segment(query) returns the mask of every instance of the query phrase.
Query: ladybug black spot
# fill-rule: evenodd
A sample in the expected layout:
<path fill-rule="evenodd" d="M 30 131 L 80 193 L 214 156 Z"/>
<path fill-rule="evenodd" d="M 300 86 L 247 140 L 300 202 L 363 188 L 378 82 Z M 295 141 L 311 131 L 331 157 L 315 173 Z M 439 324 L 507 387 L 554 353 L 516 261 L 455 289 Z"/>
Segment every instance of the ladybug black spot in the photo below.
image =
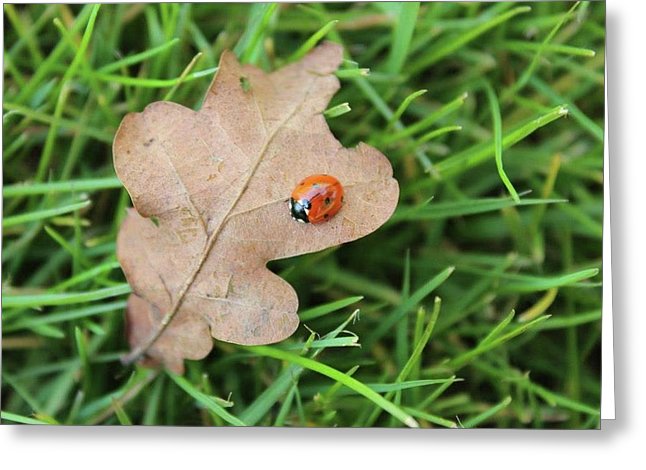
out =
<path fill-rule="evenodd" d="M 329 214 L 324 214 L 324 218 L 327 219 L 329 218 Z"/>

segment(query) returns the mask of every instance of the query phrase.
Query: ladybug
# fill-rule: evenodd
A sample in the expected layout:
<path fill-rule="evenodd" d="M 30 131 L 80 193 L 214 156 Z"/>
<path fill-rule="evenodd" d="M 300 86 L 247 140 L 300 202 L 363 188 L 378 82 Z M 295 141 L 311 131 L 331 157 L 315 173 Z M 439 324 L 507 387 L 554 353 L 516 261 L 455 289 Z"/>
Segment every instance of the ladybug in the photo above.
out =
<path fill-rule="evenodd" d="M 307 177 L 300 182 L 292 192 L 289 202 L 289 207 L 292 218 L 299 222 L 317 224 L 328 221 L 342 208 L 344 191 L 340 182 L 334 177 L 324 174 L 315 174 Z"/>

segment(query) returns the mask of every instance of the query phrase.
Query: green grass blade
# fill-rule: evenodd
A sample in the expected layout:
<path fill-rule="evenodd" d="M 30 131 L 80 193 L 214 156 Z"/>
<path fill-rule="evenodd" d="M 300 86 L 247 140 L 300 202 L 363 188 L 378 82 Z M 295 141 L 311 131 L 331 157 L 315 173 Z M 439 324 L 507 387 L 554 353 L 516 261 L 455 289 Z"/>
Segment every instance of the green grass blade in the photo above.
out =
<path fill-rule="evenodd" d="M 350 105 L 346 102 L 335 106 L 324 111 L 325 118 L 334 118 L 342 115 L 347 113 L 351 111 Z"/>
<path fill-rule="evenodd" d="M 526 13 L 532 10 L 530 6 L 520 6 L 486 21 L 479 25 L 457 36 L 448 37 L 441 42 L 433 45 L 430 53 L 426 55 L 419 61 L 411 67 L 410 73 L 416 73 L 422 69 L 425 69 L 450 55 L 462 47 L 496 26 L 509 20 L 520 14 Z"/>
<path fill-rule="evenodd" d="M 244 348 L 258 355 L 270 357 L 279 360 L 283 360 L 288 362 L 322 374 L 344 385 L 362 395 L 409 427 L 418 427 L 417 423 L 413 418 L 391 402 L 387 401 L 380 395 L 361 382 L 346 374 L 331 367 L 317 361 L 290 353 L 268 346 L 255 346 Z"/>
<path fill-rule="evenodd" d="M 395 383 L 366 383 L 366 386 L 378 393 L 387 393 L 386 400 L 390 396 L 394 395 L 395 392 L 399 392 L 405 390 L 415 389 L 432 385 L 445 384 L 448 382 L 460 381 L 461 379 L 456 380 L 449 378 L 445 378 L 441 379 L 428 379 L 404 381 Z M 356 391 L 345 388 L 345 389 L 338 392 L 338 396 L 356 395 Z M 364 427 L 368 425 L 363 425 L 360 427 Z M 382 411 L 379 407 L 378 411 Z"/>
<path fill-rule="evenodd" d="M 250 16 L 246 30 L 232 51 L 240 58 L 241 63 L 247 63 L 256 61 L 260 52 L 261 40 L 278 5 L 277 3 L 257 3 L 252 5 Z"/>
<path fill-rule="evenodd" d="M 363 342 L 368 348 L 389 330 L 394 327 L 401 318 L 409 312 L 432 292 L 449 278 L 456 268 L 451 266 L 447 268 L 429 280 L 395 308 L 391 313 L 380 322 L 379 326 L 374 329 Z"/>
<path fill-rule="evenodd" d="M 162 53 L 176 45 L 181 40 L 178 38 L 173 38 L 173 39 L 161 45 L 124 58 L 109 64 L 103 66 L 97 69 L 98 72 L 103 73 L 109 73 L 117 71 L 121 69 L 138 63 Z"/>
<path fill-rule="evenodd" d="M 403 2 L 398 5 L 400 10 L 392 34 L 392 45 L 385 66 L 385 70 L 390 73 L 396 74 L 401 71 L 406 61 L 414 31 L 420 5 L 420 2 Z"/>
<path fill-rule="evenodd" d="M 420 138 L 416 140 L 415 145 L 419 146 L 431 140 L 439 137 L 443 135 L 451 132 L 460 131 L 463 129 L 462 126 L 456 125 L 446 126 L 423 134 Z"/>
<path fill-rule="evenodd" d="M 38 86 L 51 75 L 53 66 L 59 64 L 68 50 L 67 44 L 59 42 L 54 48 L 45 61 L 41 63 L 39 67 L 36 68 L 34 73 L 26 87 L 22 88 L 16 97 L 15 102 L 22 105 L 26 104 L 28 100 L 35 92 Z M 70 34 L 75 34 L 79 32 L 83 26 L 87 24 L 88 17 L 95 12 L 96 6 L 91 4 L 84 6 L 80 13 L 76 17 L 74 23 L 70 29 Z"/>
<path fill-rule="evenodd" d="M 516 94 L 525 86 L 534 73 L 539 63 L 543 51 L 555 36 L 565 22 L 567 20 L 572 17 L 575 10 L 577 9 L 581 2 L 576 2 L 561 18 L 559 22 L 553 27 L 542 43 L 541 46 L 536 52 L 530 64 L 518 80 L 512 87 L 509 92 L 508 95 Z"/>
<path fill-rule="evenodd" d="M 61 89 L 56 104 L 54 112 L 54 121 L 49 129 L 38 166 L 34 179 L 41 182 L 49 168 L 55 141 L 57 134 L 58 120 L 61 118 L 70 89 L 70 81 L 73 78 L 85 57 L 88 46 L 93 33 L 96 20 L 101 4 L 94 4 L 88 22 L 80 44 L 71 64 L 66 70 L 62 80 Z"/>
<path fill-rule="evenodd" d="M 502 332 L 511 322 L 515 316 L 515 312 L 513 309 L 510 314 L 508 314 L 482 341 L 481 339 L 480 346 L 485 345 L 489 343 L 495 339 L 495 338 L 499 337 Z"/>
<path fill-rule="evenodd" d="M 299 315 L 301 321 L 308 321 L 342 309 L 359 301 L 363 300 L 364 296 L 353 296 L 347 298 L 325 304 L 305 310 L 301 311 Z"/>
<path fill-rule="evenodd" d="M 237 426 L 248 426 L 244 422 L 224 409 L 214 398 L 203 393 L 197 389 L 186 379 L 176 374 L 167 371 L 167 375 L 181 388 L 198 402 L 206 407 L 211 411 L 228 423 Z"/>
<path fill-rule="evenodd" d="M 521 199 L 518 203 L 510 198 L 483 198 L 483 199 L 434 203 L 413 207 L 400 206 L 391 219 L 392 222 L 423 220 L 440 220 L 444 219 L 478 214 L 500 210 L 509 207 L 537 205 L 565 203 L 568 200 L 560 199 Z"/>
<path fill-rule="evenodd" d="M 5 217 L 2 221 L 2 227 L 6 228 L 24 224 L 37 221 L 44 220 L 57 216 L 85 208 L 91 204 L 90 200 L 84 201 L 55 208 L 39 210 L 38 211 L 28 212 L 17 215 Z"/>
<path fill-rule="evenodd" d="M 544 45 L 527 41 L 506 41 L 501 44 L 502 47 L 510 50 L 523 51 L 527 50 L 532 51 L 551 52 L 573 56 L 590 57 L 594 57 L 596 54 L 594 50 L 572 46 L 557 44 L 548 44 Z"/>
<path fill-rule="evenodd" d="M 480 344 L 473 349 L 470 350 L 451 359 L 446 365 L 454 370 L 461 368 L 478 356 L 486 352 L 496 348 L 536 326 L 542 322 L 550 318 L 551 316 L 547 315 L 538 318 L 530 322 L 525 323 L 518 326 L 509 332 L 483 344 Z"/>
<path fill-rule="evenodd" d="M 356 77 L 353 81 L 360 90 L 371 102 L 384 118 L 388 121 L 392 118 L 394 114 L 387 104 L 370 83 L 363 77 Z M 415 155 L 425 172 L 431 173 L 435 170 L 429 157 L 420 149 L 415 149 Z M 403 124 L 399 121 L 395 121 L 394 127 L 399 130 L 403 130 L 404 128 Z"/>
<path fill-rule="evenodd" d="M 5 101 L 1 106 L 11 112 L 22 115 L 30 119 L 52 125 L 56 124 L 61 128 L 79 133 L 96 139 L 105 143 L 111 144 L 114 137 L 113 132 L 103 130 L 87 126 L 83 122 L 79 122 L 63 118 L 59 118 L 37 111 L 25 106 Z M 8 117 L 6 113 L 5 118 Z"/>
<path fill-rule="evenodd" d="M 512 398 L 510 396 L 506 396 L 502 401 L 479 414 L 463 422 L 462 424 L 464 428 L 473 428 L 484 422 L 508 406 L 512 402 Z"/>
<path fill-rule="evenodd" d="M 596 139 L 603 144 L 604 138 L 604 132 L 603 127 L 599 125 L 589 118 L 570 100 L 557 93 L 543 81 L 535 77 L 530 80 L 530 85 L 540 93 L 547 97 L 552 103 L 563 103 L 567 106 L 569 111 L 572 116 L 581 126 L 585 130 Z"/>
<path fill-rule="evenodd" d="M 486 95 L 488 98 L 493 124 L 495 159 L 498 172 L 503 183 L 517 204 L 520 200 L 518 194 L 512 184 L 504 170 L 503 166 L 502 151 L 503 153 L 502 130 L 502 123 L 499 103 L 495 93 L 489 81 L 484 80 L 483 82 Z"/>
<path fill-rule="evenodd" d="M 391 143 L 424 131 L 434 124 L 443 117 L 459 109 L 464 103 L 469 94 L 463 93 L 453 100 L 431 113 L 423 119 L 412 125 L 406 127 L 399 131 L 387 136 L 383 140 L 384 143 Z"/>
<path fill-rule="evenodd" d="M 410 94 L 404 99 L 395 112 L 388 120 L 386 127 L 385 132 L 389 131 L 396 122 L 400 119 L 403 114 L 407 109 L 414 99 L 427 93 L 428 89 L 421 89 Z"/>
<path fill-rule="evenodd" d="M 553 317 L 549 322 L 541 324 L 540 326 L 535 329 L 540 330 L 544 330 L 561 329 L 575 327 L 584 324 L 597 322 L 601 320 L 602 313 L 600 309 L 592 312 L 578 313 L 572 316 L 559 318 L 560 317 Z"/>
<path fill-rule="evenodd" d="M 433 312 L 419 340 L 415 345 L 413 351 L 400 371 L 395 382 L 401 383 L 407 378 L 419 363 L 423 352 L 427 346 L 433 332 L 438 319 L 441 307 L 441 298 L 435 297 Z M 380 411 L 377 407 L 371 414 L 363 425 L 371 427 L 380 415 Z M 443 383 L 449 382 L 452 383 L 456 381 L 455 377 L 447 379 L 442 379 Z M 393 394 L 391 393 L 384 398 L 392 399 Z"/>
<path fill-rule="evenodd" d="M 450 157 L 441 162 L 436 165 L 436 170 L 443 176 L 448 177 L 456 175 L 480 164 L 495 154 L 495 149 L 493 141 L 491 141 L 466 150 Z M 547 113 L 526 123 L 507 133 L 503 136 L 502 143 L 503 149 L 508 148 L 521 141 L 535 131 L 558 119 L 568 115 L 568 109 L 564 106 L 557 106 Z"/>
<path fill-rule="evenodd" d="M 332 20 L 322 27 L 317 31 L 310 37 L 287 59 L 287 62 L 295 62 L 299 60 L 304 57 L 307 53 L 315 47 L 317 43 L 325 37 L 335 27 L 339 20 Z"/>
<path fill-rule="evenodd" d="M 527 292 L 542 291 L 557 287 L 571 285 L 589 278 L 596 276 L 599 272 L 599 268 L 591 268 L 564 275 L 552 277 L 544 277 L 516 275 L 508 278 L 500 287 L 500 292 Z"/>
<path fill-rule="evenodd" d="M 185 76 L 181 76 L 171 79 L 159 79 L 132 77 L 118 75 L 99 72 L 95 72 L 93 76 L 102 81 L 110 83 L 118 83 L 131 86 L 145 88 L 161 88 L 174 87 L 182 83 L 188 82 L 207 76 L 215 74 L 217 71 L 217 67 L 215 67 L 191 73 Z"/>
<path fill-rule="evenodd" d="M 45 315 L 33 317 L 27 317 L 20 315 L 16 323 L 9 321 L 12 317 L 8 318 L 4 315 L 2 320 L 7 322 L 6 326 L 3 323 L 3 330 L 9 332 L 27 328 L 31 328 L 39 325 L 43 325 L 55 323 L 60 323 L 73 320 L 90 317 L 99 314 L 117 311 L 123 311 L 127 305 L 127 301 L 116 301 L 73 310 L 65 310 L 61 312 L 51 313 Z"/>
<path fill-rule="evenodd" d="M 14 423 L 25 424 L 52 424 L 45 421 L 38 419 L 30 417 L 23 416 L 13 413 L 5 411 L 0 411 L 0 419 L 4 421 L 9 421 Z"/>
<path fill-rule="evenodd" d="M 258 423 L 281 397 L 285 395 L 298 379 L 303 372 L 304 368 L 290 363 L 272 382 L 240 415 L 240 418 L 249 425 L 254 425 Z M 357 318 L 358 311 L 356 311 L 334 329 L 324 336 L 323 340 L 335 339 L 347 326 Z M 310 357 L 313 359 L 325 349 L 323 348 L 315 348 Z M 330 305 L 322 306 L 320 308 L 344 308 Z M 312 340 L 315 336 L 316 335 L 312 335 Z"/>
<path fill-rule="evenodd" d="M 456 428 L 458 427 L 456 423 L 452 421 L 446 419 L 420 410 L 416 408 L 410 407 L 404 407 L 403 410 L 409 413 L 416 418 L 427 421 L 434 424 L 444 427 L 449 428 Z"/>
<path fill-rule="evenodd" d="M 600 409 L 589 406 L 576 400 L 571 399 L 550 391 L 536 384 L 531 384 L 527 387 L 539 396 L 549 404 L 553 406 L 560 406 L 564 408 L 594 416 L 600 416 Z"/>
<path fill-rule="evenodd" d="M 133 424 L 132 421 L 119 402 L 119 401 L 113 398 L 112 403 L 113 409 L 114 407 L 114 412 L 120 424 L 129 426 Z"/>
<path fill-rule="evenodd" d="M 2 304 L 3 308 L 19 307 L 22 308 L 33 308 L 45 306 L 66 305 L 92 301 L 104 299 L 130 293 L 132 288 L 127 284 L 122 284 L 117 286 L 100 289 L 94 291 L 28 295 L 3 295 L 2 300 Z"/>

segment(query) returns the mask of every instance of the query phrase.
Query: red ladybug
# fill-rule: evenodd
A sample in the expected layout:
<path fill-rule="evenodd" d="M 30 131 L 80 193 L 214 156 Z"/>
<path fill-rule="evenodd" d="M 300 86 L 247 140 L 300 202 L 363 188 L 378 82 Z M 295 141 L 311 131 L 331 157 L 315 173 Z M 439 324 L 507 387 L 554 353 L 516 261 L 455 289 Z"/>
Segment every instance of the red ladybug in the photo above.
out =
<path fill-rule="evenodd" d="M 344 191 L 340 182 L 335 178 L 329 175 L 323 174 L 315 174 L 307 177 L 300 182 L 293 191 L 289 203 L 289 207 L 292 218 L 299 222 L 317 224 L 328 221 L 342 208 Z"/>

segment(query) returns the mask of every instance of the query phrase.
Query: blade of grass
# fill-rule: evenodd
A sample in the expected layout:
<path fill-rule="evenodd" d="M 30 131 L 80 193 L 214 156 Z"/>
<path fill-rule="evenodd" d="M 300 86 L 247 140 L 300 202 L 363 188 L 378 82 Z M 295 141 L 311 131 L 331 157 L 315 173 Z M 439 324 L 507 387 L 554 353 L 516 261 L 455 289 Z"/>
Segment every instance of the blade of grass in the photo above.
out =
<path fill-rule="evenodd" d="M 250 426 L 257 424 L 282 396 L 292 387 L 304 370 L 304 368 L 290 363 L 272 382 L 240 415 L 240 418 Z M 326 340 L 335 338 L 352 322 L 358 317 L 358 309 L 332 331 L 325 335 L 322 339 Z M 325 349 L 323 348 L 315 348 L 309 357 L 313 359 Z M 313 343 L 314 335 L 310 335 Z"/>
<path fill-rule="evenodd" d="M 184 77 L 179 77 L 171 79 L 159 79 L 132 77 L 110 74 L 99 72 L 95 72 L 94 75 L 97 79 L 110 83 L 118 83 L 135 87 L 150 88 L 160 88 L 173 87 L 181 83 L 184 83 L 207 76 L 215 74 L 217 71 L 217 67 L 214 67 L 191 73 Z"/>
<path fill-rule="evenodd" d="M 66 305 L 104 299 L 130 293 L 132 288 L 127 284 L 120 284 L 120 285 L 112 287 L 85 292 L 55 293 L 51 294 L 29 295 L 3 295 L 2 302 L 3 308 L 19 307 L 24 308 L 33 308 L 45 306 Z"/>
<path fill-rule="evenodd" d="M 112 401 L 112 405 L 115 414 L 120 424 L 129 426 L 133 424 L 132 421 L 121 405 L 117 400 L 113 398 Z"/>
<path fill-rule="evenodd" d="M 58 284 L 51 288 L 49 292 L 60 292 L 65 290 L 71 286 L 81 283 L 88 280 L 95 279 L 101 274 L 114 270 L 120 267 L 119 261 L 109 261 L 108 262 L 100 264 L 84 271 L 75 276 L 73 276 Z"/>
<path fill-rule="evenodd" d="M 525 332 L 551 317 L 547 315 L 538 318 L 530 322 L 525 323 L 515 328 L 509 332 L 483 344 L 479 344 L 475 348 L 470 350 L 455 357 L 447 362 L 446 366 L 454 370 L 461 368 L 478 356 L 486 352 L 496 348 Z"/>
<path fill-rule="evenodd" d="M 399 14 L 395 23 L 392 34 L 392 43 L 385 66 L 385 70 L 390 73 L 396 74 L 401 71 L 408 56 L 410 45 L 415 27 L 420 6 L 420 2 L 403 2 L 399 4 Z"/>
<path fill-rule="evenodd" d="M 529 82 L 532 87 L 545 96 L 553 103 L 564 103 L 567 107 L 572 116 L 581 126 L 585 130 L 592 136 L 600 142 L 603 143 L 604 139 L 604 132 L 603 127 L 599 125 L 589 118 L 570 100 L 557 93 L 553 89 L 540 79 L 533 77 Z"/>
<path fill-rule="evenodd" d="M 409 297 L 396 306 L 390 314 L 382 320 L 378 326 L 371 332 L 363 342 L 365 347 L 369 348 L 400 321 L 402 317 L 414 308 L 432 292 L 449 278 L 456 268 L 452 266 L 447 268 L 429 280 L 417 290 Z"/>
<path fill-rule="evenodd" d="M 396 110 L 394 114 L 389 118 L 385 128 L 384 133 L 387 133 L 400 118 L 407 109 L 414 99 L 427 93 L 428 89 L 421 89 L 410 94 L 405 98 Z"/>
<path fill-rule="evenodd" d="M 255 3 L 251 8 L 250 18 L 247 24 L 247 28 L 241 38 L 233 49 L 233 51 L 240 59 L 241 63 L 255 63 L 260 52 L 261 40 L 272 17 L 278 6 L 278 3 Z"/>
<path fill-rule="evenodd" d="M 213 397 L 206 395 L 193 386 L 189 381 L 182 377 L 166 370 L 167 375 L 182 389 L 199 403 L 207 407 L 211 411 L 220 417 L 226 422 L 235 426 L 247 426 L 244 422 L 224 409 Z"/>
<path fill-rule="evenodd" d="M 305 56 L 309 51 L 334 28 L 338 22 L 338 20 L 332 20 L 322 27 L 306 40 L 287 60 L 288 63 L 295 62 L 299 60 Z"/>
<path fill-rule="evenodd" d="M 416 123 L 406 127 L 401 130 L 383 138 L 383 143 L 386 144 L 394 142 L 413 135 L 425 130 L 446 115 L 460 108 L 464 103 L 469 93 L 463 93 L 450 102 L 442 106 L 437 110 L 431 113 L 423 119 Z"/>
<path fill-rule="evenodd" d="M 506 396 L 502 401 L 479 414 L 463 422 L 462 425 L 465 428 L 473 428 L 486 421 L 493 416 L 506 407 L 512 402 L 512 398 L 510 396 Z"/>
<path fill-rule="evenodd" d="M 309 321 L 339 310 L 362 300 L 363 300 L 364 296 L 354 296 L 314 307 L 300 312 L 299 315 L 301 321 Z"/>
<path fill-rule="evenodd" d="M 133 65 L 160 54 L 176 45 L 181 40 L 178 38 L 174 38 L 169 41 L 161 45 L 132 55 L 103 66 L 97 69 L 98 72 L 107 74 L 121 69 L 128 66 Z"/>
<path fill-rule="evenodd" d="M 444 378 L 442 379 L 428 379 L 404 381 L 396 383 L 366 383 L 367 386 L 378 393 L 387 393 L 391 396 L 395 395 L 395 392 L 399 392 L 405 390 L 411 390 L 432 385 L 445 384 L 449 382 L 461 381 L 462 379 L 455 380 L 450 378 Z M 344 387 L 338 393 L 337 391 L 338 396 L 343 396 L 356 395 L 356 391 Z M 385 399 L 389 399 L 387 394 Z M 360 427 L 365 427 L 368 425 L 363 425 Z"/>
<path fill-rule="evenodd" d="M 530 321 L 544 313 L 552 304 L 556 297 L 558 293 L 558 288 L 552 288 L 548 289 L 544 296 L 536 302 L 536 303 L 519 315 L 518 321 L 523 322 Z"/>
<path fill-rule="evenodd" d="M 520 202 L 520 199 L 516 191 L 504 170 L 502 156 L 503 147 L 502 138 L 502 124 L 499 103 L 493 88 L 488 80 L 483 80 L 484 89 L 488 99 L 493 123 L 493 124 L 495 159 L 498 172 L 503 183 L 516 203 Z"/>
<path fill-rule="evenodd" d="M 594 57 L 596 54 L 594 50 L 560 44 L 548 44 L 544 45 L 528 41 L 505 41 L 500 44 L 506 49 L 520 51 L 524 51 L 528 50 L 530 51 L 551 52 L 573 56 Z"/>
<path fill-rule="evenodd" d="M 408 207 L 404 206 L 397 209 L 390 221 L 397 222 L 412 220 L 439 220 L 478 214 L 500 210 L 507 207 L 536 205 L 564 203 L 568 200 L 560 199 L 521 199 L 518 203 L 510 198 L 484 198 L 474 200 L 443 202 L 423 205 L 414 207 Z"/>
<path fill-rule="evenodd" d="M 371 84 L 363 77 L 358 77 L 353 80 L 354 83 L 371 102 L 384 118 L 388 121 L 391 119 L 394 113 L 384 101 Z M 414 152 L 424 171 L 429 173 L 434 174 L 434 167 L 429 157 L 421 150 L 417 148 Z M 403 124 L 397 120 L 394 125 L 395 129 L 399 130 L 403 130 L 404 128 Z"/>
<path fill-rule="evenodd" d="M 538 66 L 540 59 L 545 48 L 552 40 L 565 22 L 567 20 L 572 17 L 575 10 L 577 9 L 581 2 L 576 2 L 561 18 L 559 22 L 553 27 L 542 43 L 541 46 L 536 52 L 530 64 L 520 77 L 509 90 L 509 91 L 503 94 L 503 101 L 507 101 L 510 97 L 518 93 L 522 89 L 524 88 Z"/>
<path fill-rule="evenodd" d="M 16 113 L 37 121 L 52 125 L 56 124 L 61 128 L 71 131 L 80 133 L 94 138 L 102 142 L 111 144 L 114 136 L 112 132 L 86 126 L 83 122 L 79 122 L 63 118 L 57 118 L 21 105 L 9 102 L 3 102 L 2 107 L 8 110 L 12 113 Z M 3 117 L 7 118 L 10 114 L 8 113 Z"/>
<path fill-rule="evenodd" d="M 547 323 L 542 324 L 535 330 L 547 330 L 568 328 L 577 326 L 588 323 L 598 322 L 601 318 L 601 310 L 592 311 L 584 313 L 580 313 L 567 317 L 560 318 L 554 317 Z"/>
<path fill-rule="evenodd" d="M 448 428 L 458 428 L 457 424 L 454 422 L 426 412 L 422 411 L 417 408 L 409 407 L 402 408 L 412 416 L 419 419 L 424 420 L 437 425 Z"/>
<path fill-rule="evenodd" d="M 334 118 L 342 115 L 347 113 L 351 111 L 350 105 L 346 102 L 335 106 L 324 111 L 323 115 L 324 114 L 326 118 Z"/>
<path fill-rule="evenodd" d="M 450 126 L 446 126 L 423 134 L 420 138 L 416 140 L 414 145 L 418 146 L 431 140 L 439 137 L 443 135 L 451 132 L 460 131 L 463 129 L 461 125 L 454 125 Z"/>
<path fill-rule="evenodd" d="M 475 167 L 494 155 L 495 151 L 494 143 L 490 141 L 465 150 L 452 156 L 437 164 L 436 169 L 442 176 L 449 177 L 454 176 L 468 169 Z M 554 108 L 548 113 L 538 117 L 526 123 L 507 133 L 503 136 L 502 143 L 503 149 L 507 148 L 521 141 L 538 129 L 568 114 L 568 109 L 562 105 Z"/>
<path fill-rule="evenodd" d="M 416 343 L 413 351 L 400 371 L 396 379 L 396 384 L 405 381 L 421 359 L 422 354 L 429 342 L 438 319 L 441 307 L 441 299 L 437 296 L 434 301 L 434 307 L 430 319 L 425 327 L 420 340 Z M 380 414 L 380 410 L 376 407 L 363 424 L 363 426 L 372 426 L 376 421 Z M 388 400 L 392 399 L 394 393 L 390 393 L 384 397 Z M 452 384 L 456 380 L 446 379 L 442 380 L 450 380 Z"/>
<path fill-rule="evenodd" d="M 412 74 L 418 73 L 422 70 L 427 68 L 446 57 L 491 29 L 509 20 L 518 15 L 531 11 L 531 7 L 527 6 L 520 6 L 488 20 L 477 26 L 465 31 L 458 35 L 445 38 L 441 42 L 437 42 L 433 45 L 430 53 L 424 56 L 415 63 L 411 65 L 408 72 Z"/>
<path fill-rule="evenodd" d="M 3 228 L 13 227 L 14 226 L 47 219 L 60 215 L 72 212 L 86 207 L 92 203 L 89 199 L 84 201 L 59 207 L 24 213 L 3 218 L 2 223 Z"/>
<path fill-rule="evenodd" d="M 14 324 L 10 322 L 15 316 L 7 317 L 3 314 L 3 321 L 7 321 L 6 325 L 3 324 L 3 330 L 9 332 L 41 325 L 64 322 L 92 316 L 108 312 L 121 311 L 126 307 L 128 301 L 118 301 L 72 310 L 68 310 L 35 317 L 26 317 L 22 313 Z"/>
<path fill-rule="evenodd" d="M 51 424 L 43 420 L 30 417 L 23 416 L 13 413 L 5 411 L 0 411 L 0 419 L 6 421 L 23 424 L 37 424 L 41 425 L 46 424 Z"/>
<path fill-rule="evenodd" d="M 54 121 L 50 126 L 41 155 L 34 179 L 41 182 L 49 168 L 55 141 L 57 134 L 58 122 L 61 118 L 71 86 L 71 81 L 83 61 L 91 38 L 93 33 L 96 20 L 101 4 L 94 4 L 88 20 L 87 26 L 78 49 L 70 65 L 67 69 L 62 79 L 60 92 L 57 99 L 53 117 Z"/>
<path fill-rule="evenodd" d="M 301 350 L 306 346 L 308 347 L 305 349 L 314 348 L 343 347 L 358 347 L 362 346 L 358 342 L 358 336 L 353 335 L 351 336 L 347 336 L 335 338 L 331 338 L 311 341 L 306 344 L 302 343 L 296 343 L 286 346 L 286 350 Z"/>
<path fill-rule="evenodd" d="M 481 346 L 485 345 L 489 343 L 500 336 L 500 335 L 511 322 L 515 316 L 515 312 L 512 308 L 512 311 L 497 325 L 490 332 L 485 338 L 480 341 L 479 345 Z"/>
<path fill-rule="evenodd" d="M 289 362 L 321 374 L 341 383 L 351 389 L 362 395 L 409 427 L 418 427 L 418 424 L 413 417 L 391 402 L 386 400 L 380 395 L 361 382 L 342 372 L 327 365 L 314 360 L 283 351 L 273 347 L 264 346 L 243 347 L 255 354 Z"/>
<path fill-rule="evenodd" d="M 90 390 L 90 376 L 91 378 L 89 356 L 87 340 L 82 331 L 77 325 L 74 329 L 74 337 L 79 359 L 81 364 L 80 371 L 82 389 L 83 393 L 87 396 Z"/>
<path fill-rule="evenodd" d="M 184 69 L 178 78 L 176 83 L 166 94 L 163 99 L 165 101 L 170 101 L 181 84 L 185 82 L 187 77 L 190 72 L 201 58 L 203 54 L 200 52 L 198 52 Z"/>
<path fill-rule="evenodd" d="M 53 66 L 60 63 L 63 58 L 64 54 L 68 52 L 68 48 L 66 44 L 62 42 L 58 42 L 47 58 L 36 67 L 34 73 L 26 87 L 22 88 L 16 97 L 15 102 L 22 105 L 27 104 L 29 97 L 33 96 L 38 86 L 51 75 Z M 80 13 L 77 16 L 70 30 L 70 34 L 74 34 L 80 31 L 83 26 L 87 24 L 87 19 L 94 11 L 96 6 L 89 4 L 84 6 Z"/>
<path fill-rule="evenodd" d="M 500 286 L 500 292 L 531 292 L 547 290 L 552 288 L 571 285 L 586 279 L 596 276 L 599 272 L 599 268 L 591 268 L 564 275 L 551 277 L 543 277 L 519 275 L 506 275 L 502 276 L 507 282 Z"/>

